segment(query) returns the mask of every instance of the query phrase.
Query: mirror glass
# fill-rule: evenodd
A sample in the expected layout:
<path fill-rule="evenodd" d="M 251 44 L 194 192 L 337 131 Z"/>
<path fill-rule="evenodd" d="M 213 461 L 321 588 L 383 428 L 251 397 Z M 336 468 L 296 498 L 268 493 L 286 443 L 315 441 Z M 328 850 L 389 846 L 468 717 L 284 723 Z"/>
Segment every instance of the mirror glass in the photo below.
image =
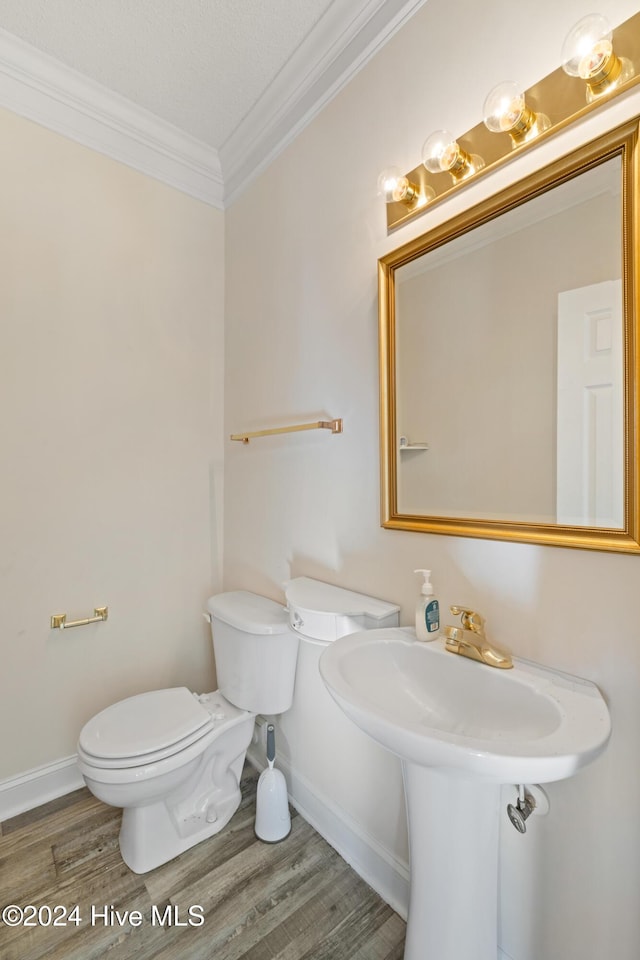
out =
<path fill-rule="evenodd" d="M 397 425 L 399 439 L 398 506 L 401 512 L 467 516 L 470 506 L 478 518 L 622 527 L 623 479 L 622 430 L 623 426 L 622 349 L 620 158 L 616 158 L 445 244 L 399 269 L 395 277 L 398 320 L 396 338 Z"/>
<path fill-rule="evenodd" d="M 607 531 L 627 542 L 634 504 L 630 491 L 628 402 L 633 361 L 627 350 L 634 309 L 625 293 L 631 285 L 625 211 L 629 142 L 598 151 L 594 148 L 519 186 L 517 190 L 429 234 L 381 262 L 387 309 L 381 309 L 381 342 L 388 398 L 383 414 L 383 486 L 386 482 L 388 512 L 383 525 L 554 542 L 553 530 L 569 532 L 576 546 L 580 531 Z"/>

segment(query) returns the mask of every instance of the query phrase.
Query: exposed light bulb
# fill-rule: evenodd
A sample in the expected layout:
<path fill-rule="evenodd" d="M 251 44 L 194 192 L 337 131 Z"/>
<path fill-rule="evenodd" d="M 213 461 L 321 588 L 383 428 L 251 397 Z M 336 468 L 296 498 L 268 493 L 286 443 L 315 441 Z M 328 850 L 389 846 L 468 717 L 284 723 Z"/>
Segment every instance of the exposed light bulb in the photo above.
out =
<path fill-rule="evenodd" d="M 411 203 L 418 195 L 418 188 L 409 181 L 407 177 L 401 174 L 399 168 L 392 166 L 384 169 L 378 177 L 378 195 L 383 197 L 386 203 L 393 202 L 398 202 Z"/>
<path fill-rule="evenodd" d="M 402 175 L 398 167 L 392 166 L 384 169 L 378 177 L 378 196 L 382 197 L 386 203 L 399 202 L 412 206 L 419 207 L 423 206 L 435 197 L 435 190 L 427 185 L 420 186 L 410 181 L 407 176 Z"/>
<path fill-rule="evenodd" d="M 492 89 L 485 99 L 483 110 L 484 125 L 492 132 L 508 132 L 514 146 L 532 139 L 549 126 L 550 122 L 547 117 L 541 114 L 536 114 L 526 103 L 524 93 L 519 85 L 512 81 L 504 81 Z"/>
<path fill-rule="evenodd" d="M 561 57 L 563 70 L 570 76 L 581 78 L 587 85 L 587 100 L 594 100 L 633 75 L 633 67 L 630 62 L 617 56 L 613 49 L 613 35 L 611 27 L 606 18 L 598 14 L 590 14 L 576 23 L 567 36 L 563 44 Z"/>
<path fill-rule="evenodd" d="M 606 60 L 613 52 L 612 37 L 612 32 L 608 22 L 603 16 L 593 14 L 583 18 L 571 29 L 564 42 L 562 50 L 562 65 L 566 74 L 588 80 L 601 70 Z"/>
<path fill-rule="evenodd" d="M 468 154 L 457 142 L 453 134 L 446 130 L 437 130 L 425 142 L 422 149 L 422 161 L 426 169 L 431 173 L 448 172 L 455 181 L 463 179 L 475 172 L 484 165 L 481 158 Z"/>

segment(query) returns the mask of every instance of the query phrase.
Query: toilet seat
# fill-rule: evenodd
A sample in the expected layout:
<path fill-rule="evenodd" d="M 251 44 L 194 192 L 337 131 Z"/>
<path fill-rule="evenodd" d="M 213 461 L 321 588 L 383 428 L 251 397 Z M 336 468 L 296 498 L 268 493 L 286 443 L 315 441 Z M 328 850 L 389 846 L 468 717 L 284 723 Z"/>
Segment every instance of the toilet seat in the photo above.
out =
<path fill-rule="evenodd" d="M 208 746 L 228 729 L 246 721 L 256 715 L 236 707 L 224 698 L 219 691 L 198 696 L 183 687 L 149 692 L 135 696 L 111 705 L 87 723 L 81 732 L 78 744 L 78 759 L 81 772 L 96 781 L 105 784 L 126 784 L 161 776 L 199 757 Z M 137 745 L 139 752 L 132 752 Z"/>
<path fill-rule="evenodd" d="M 165 689 L 137 695 L 111 705 L 89 721 L 81 731 L 78 747 L 79 756 L 89 765 L 106 770 L 112 770 L 151 765 L 183 752 L 235 717 L 247 714 L 230 705 L 218 692 L 197 697 L 185 687 Z"/>
<path fill-rule="evenodd" d="M 195 737 L 184 738 L 158 751 L 116 759 L 112 758 L 105 758 L 85 750 L 78 744 L 78 755 L 91 765 L 107 769 L 123 769 L 152 764 L 180 753 L 192 745 L 196 744 L 211 731 L 211 727 L 207 727 L 199 736 Z"/>

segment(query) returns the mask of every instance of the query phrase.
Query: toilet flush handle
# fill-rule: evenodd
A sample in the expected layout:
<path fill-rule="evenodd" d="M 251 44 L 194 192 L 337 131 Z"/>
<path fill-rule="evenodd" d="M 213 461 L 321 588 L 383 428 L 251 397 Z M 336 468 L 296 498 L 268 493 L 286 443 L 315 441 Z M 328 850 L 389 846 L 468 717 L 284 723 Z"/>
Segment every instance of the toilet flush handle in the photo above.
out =
<path fill-rule="evenodd" d="M 298 612 L 294 610 L 291 616 L 291 624 L 294 629 L 299 629 L 304 626 L 304 622 L 302 618 Z"/>

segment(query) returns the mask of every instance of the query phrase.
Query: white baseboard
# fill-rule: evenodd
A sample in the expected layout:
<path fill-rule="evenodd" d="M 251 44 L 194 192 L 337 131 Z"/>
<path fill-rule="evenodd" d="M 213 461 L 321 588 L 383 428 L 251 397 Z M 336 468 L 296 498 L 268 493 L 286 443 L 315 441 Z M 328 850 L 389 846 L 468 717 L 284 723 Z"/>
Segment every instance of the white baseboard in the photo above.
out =
<path fill-rule="evenodd" d="M 279 755 L 278 766 L 284 774 L 287 782 L 291 804 L 301 815 L 380 896 L 406 921 L 409 893 L 409 866 L 391 854 L 327 796 L 322 794 L 305 778 L 292 770 L 287 760 Z M 258 771 L 264 768 L 263 752 L 252 743 L 247 754 L 247 759 Z"/>
<path fill-rule="evenodd" d="M 73 755 L 28 771 L 0 782 L 0 822 L 9 819 L 84 786 L 84 781 L 77 765 L 77 756 Z"/>

